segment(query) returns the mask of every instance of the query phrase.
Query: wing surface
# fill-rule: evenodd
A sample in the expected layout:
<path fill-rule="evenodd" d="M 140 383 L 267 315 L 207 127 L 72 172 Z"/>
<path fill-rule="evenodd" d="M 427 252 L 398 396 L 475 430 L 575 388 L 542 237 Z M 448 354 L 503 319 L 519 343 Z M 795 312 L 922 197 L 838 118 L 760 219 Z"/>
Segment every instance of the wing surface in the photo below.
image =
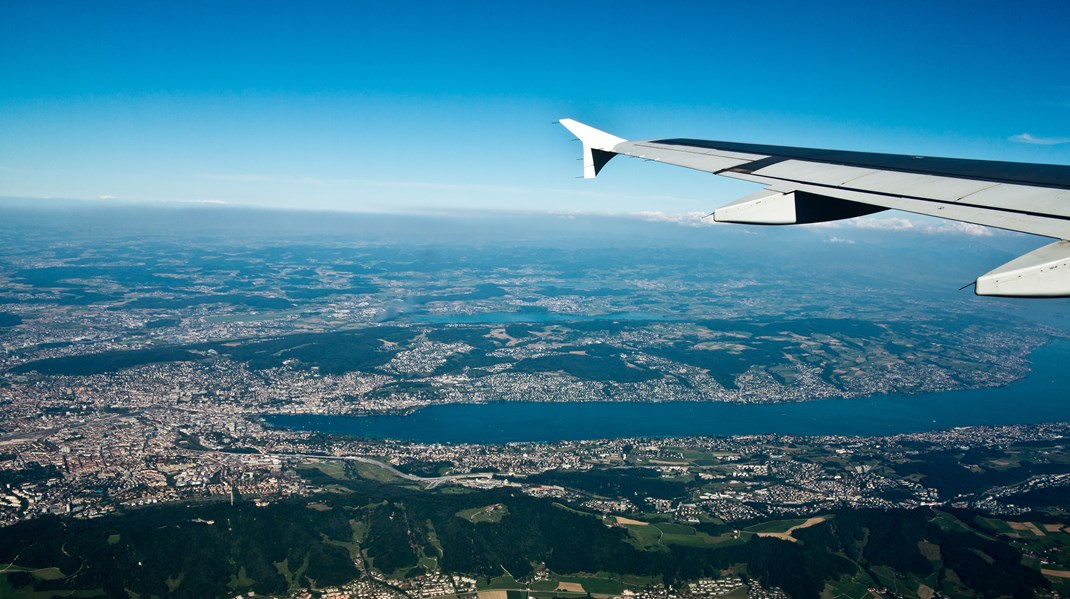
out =
<path fill-rule="evenodd" d="M 1070 187 L 1070 166 L 901 155 L 687 139 L 628 141 L 567 118 L 559 121 L 584 143 L 584 178 L 594 178 L 611 158 L 619 154 L 764 184 L 766 188 L 714 211 L 716 221 L 755 224 L 800 224 L 850 218 L 889 209 L 893 209 L 1049 237 L 1059 240 L 978 278 L 975 290 L 980 295 L 1043 297 L 1070 297 L 1070 241 Z"/>

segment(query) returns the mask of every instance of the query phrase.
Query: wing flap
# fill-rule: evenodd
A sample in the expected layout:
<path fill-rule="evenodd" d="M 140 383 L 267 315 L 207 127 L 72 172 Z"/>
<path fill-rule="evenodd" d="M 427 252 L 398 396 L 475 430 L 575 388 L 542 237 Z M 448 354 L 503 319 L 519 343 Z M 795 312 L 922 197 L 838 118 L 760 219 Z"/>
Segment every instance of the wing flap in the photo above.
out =
<path fill-rule="evenodd" d="M 1057 241 L 1020 257 L 978 278 L 976 282 L 976 294 L 981 295 L 1012 297 L 1070 297 L 1070 241 Z"/>
<path fill-rule="evenodd" d="M 881 193 L 891 193 L 904 196 L 946 201 L 956 201 L 966 196 L 996 185 L 990 182 L 927 175 L 882 171 L 878 171 L 848 182 L 845 186 L 858 190 Z"/>
<path fill-rule="evenodd" d="M 960 202 L 996 209 L 1007 210 L 1026 210 L 1032 213 L 1053 215 L 1051 216 L 1070 218 L 1070 191 L 1050 188 L 1040 188 L 1011 184 L 999 184 L 962 198 Z"/>

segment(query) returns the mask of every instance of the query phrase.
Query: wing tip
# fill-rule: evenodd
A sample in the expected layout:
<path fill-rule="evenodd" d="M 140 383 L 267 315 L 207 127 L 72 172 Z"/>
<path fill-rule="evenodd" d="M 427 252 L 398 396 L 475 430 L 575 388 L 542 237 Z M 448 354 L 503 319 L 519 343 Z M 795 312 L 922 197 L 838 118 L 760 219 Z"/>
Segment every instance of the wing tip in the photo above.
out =
<path fill-rule="evenodd" d="M 626 140 L 590 126 L 570 118 L 562 118 L 558 122 L 583 142 L 585 146 L 604 151 L 612 151 L 615 146 L 628 140 Z"/>
<path fill-rule="evenodd" d="M 605 132 L 570 118 L 561 118 L 558 122 L 580 140 L 583 145 L 584 175 L 585 179 L 595 178 L 605 164 L 615 155 L 614 148 L 627 140 Z"/>

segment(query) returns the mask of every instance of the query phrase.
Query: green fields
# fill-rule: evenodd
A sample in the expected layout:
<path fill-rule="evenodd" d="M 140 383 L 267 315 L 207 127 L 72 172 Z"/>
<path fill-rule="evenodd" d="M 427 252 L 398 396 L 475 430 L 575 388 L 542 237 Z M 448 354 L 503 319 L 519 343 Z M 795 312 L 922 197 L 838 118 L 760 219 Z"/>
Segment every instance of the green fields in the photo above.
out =
<path fill-rule="evenodd" d="M 473 523 L 498 523 L 509 513 L 507 507 L 501 504 L 492 504 L 492 505 L 468 509 L 459 511 L 456 515 L 461 518 Z"/>
<path fill-rule="evenodd" d="M 745 542 L 730 532 L 726 532 L 716 536 L 701 532 L 690 526 L 672 523 L 657 522 L 646 524 L 626 524 L 625 526 L 630 536 L 629 542 L 639 549 L 650 551 L 667 551 L 672 546 L 707 548 L 736 544 Z"/>

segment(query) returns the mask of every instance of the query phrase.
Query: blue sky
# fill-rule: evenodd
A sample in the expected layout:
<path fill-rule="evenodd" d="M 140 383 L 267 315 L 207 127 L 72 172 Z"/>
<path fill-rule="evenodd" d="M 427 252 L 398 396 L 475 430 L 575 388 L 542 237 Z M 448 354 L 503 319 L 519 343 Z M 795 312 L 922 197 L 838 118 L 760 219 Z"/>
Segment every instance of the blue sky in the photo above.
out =
<path fill-rule="evenodd" d="M 618 159 L 595 181 L 580 180 L 579 145 L 553 121 L 566 115 L 630 139 L 683 136 L 748 142 L 1070 164 L 1070 37 L 1065 35 L 1070 6 L 1061 2 L 928 2 L 597 3 L 555 2 L 249 2 L 4 2 L 0 10 L 0 196 L 181 203 L 219 202 L 274 207 L 392 212 L 485 209 L 535 211 L 706 213 L 754 189 L 749 185 L 672 167 Z"/>

